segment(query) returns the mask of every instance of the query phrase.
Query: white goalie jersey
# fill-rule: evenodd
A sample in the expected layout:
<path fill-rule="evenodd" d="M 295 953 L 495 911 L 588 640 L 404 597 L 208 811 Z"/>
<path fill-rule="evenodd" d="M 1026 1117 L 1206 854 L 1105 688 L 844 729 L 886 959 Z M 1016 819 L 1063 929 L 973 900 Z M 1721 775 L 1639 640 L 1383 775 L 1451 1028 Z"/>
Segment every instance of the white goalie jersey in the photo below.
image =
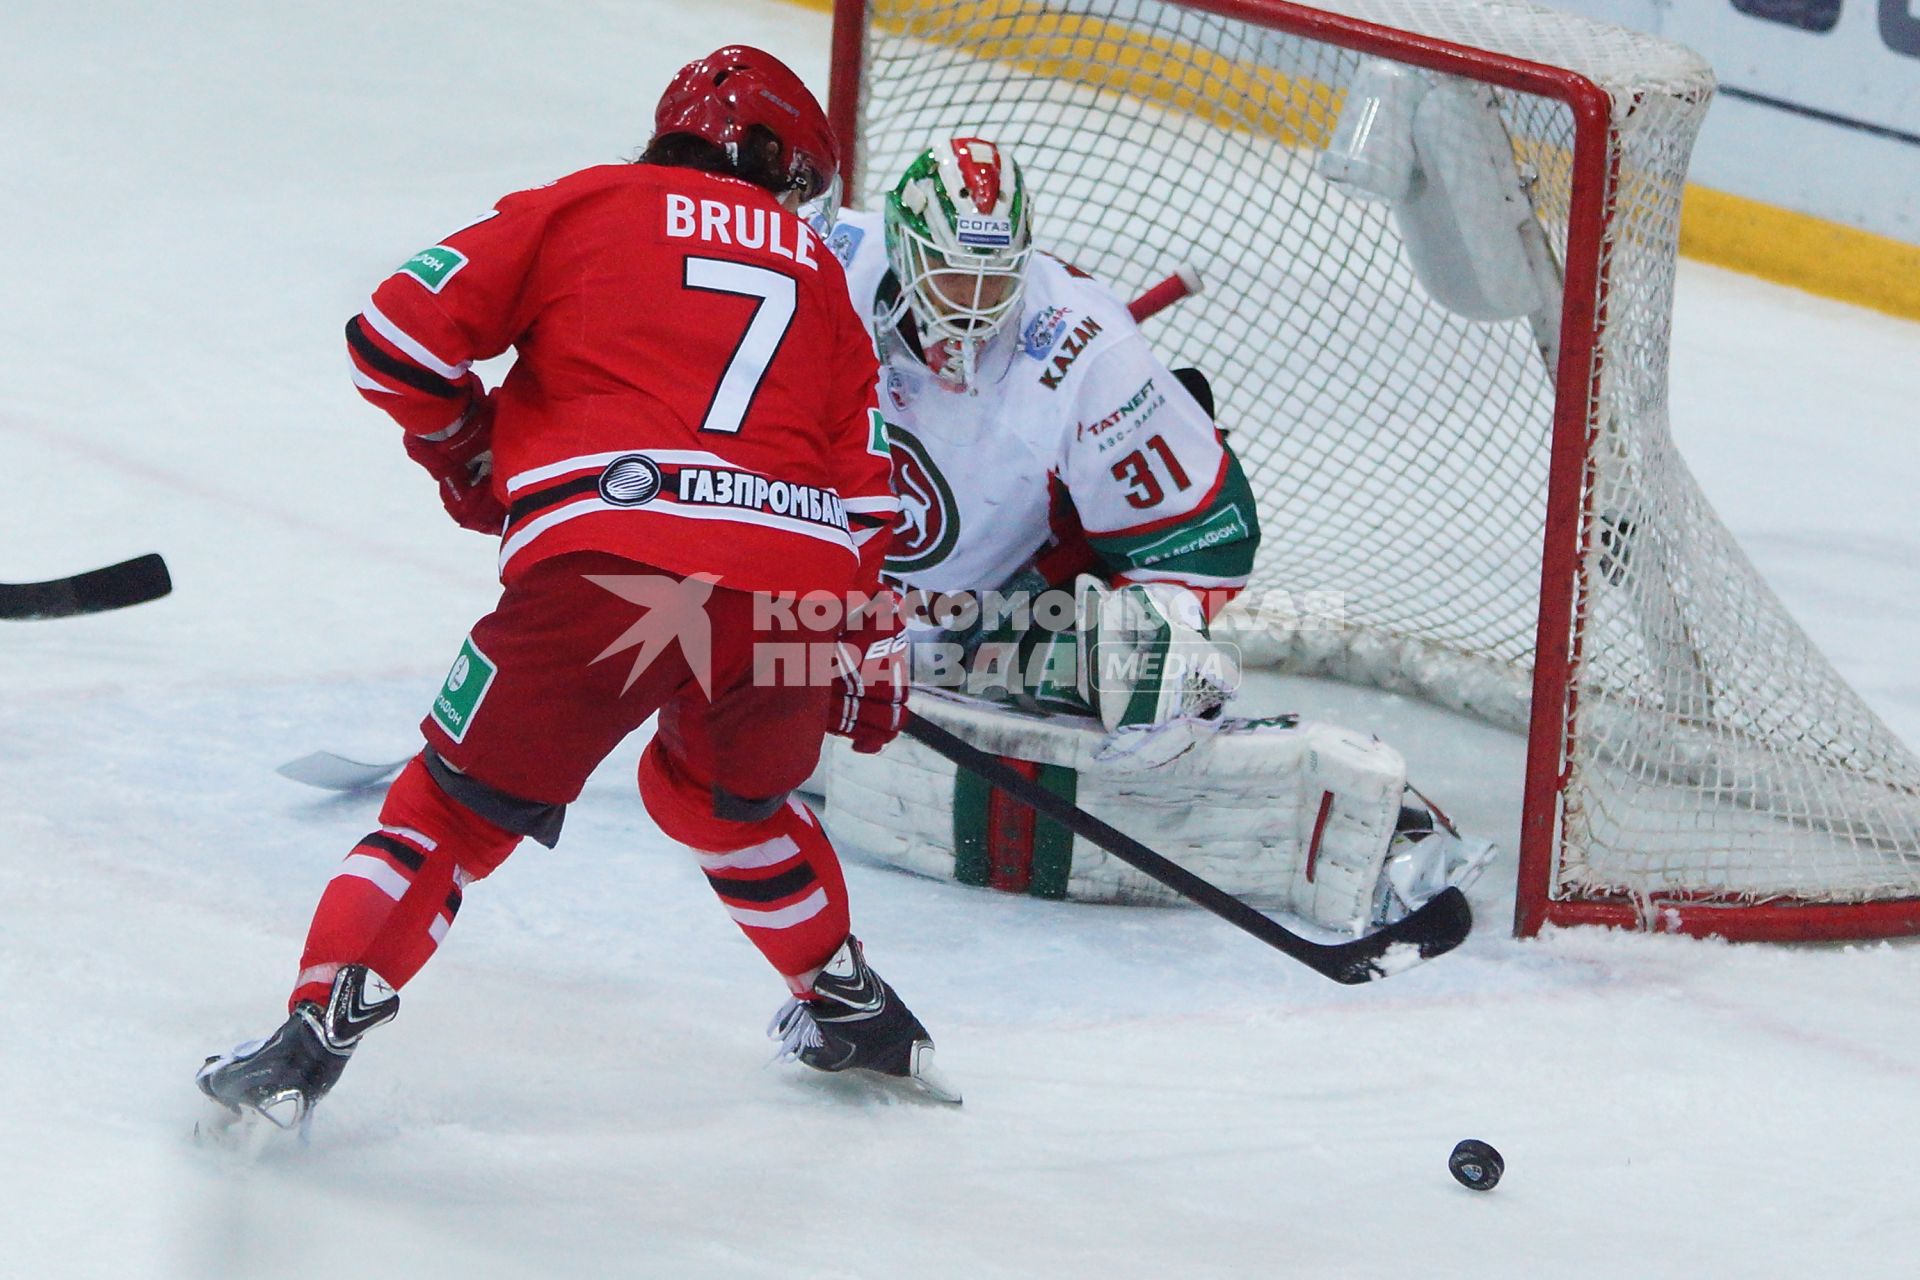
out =
<path fill-rule="evenodd" d="M 894 331 L 880 327 L 876 344 L 882 362 L 881 413 L 887 420 L 903 517 L 888 571 L 907 585 L 933 593 L 996 588 L 1053 542 L 1082 534 L 1107 563 L 1131 581 L 1175 580 L 1197 589 L 1238 587 L 1245 583 L 1246 564 L 1233 556 L 1195 557 L 1188 524 L 1206 521 L 1202 551 L 1251 541 L 1257 520 L 1211 417 L 1150 349 L 1121 302 L 1107 288 L 1052 258 L 1036 253 L 1026 268 L 1021 314 L 983 349 L 972 385 L 964 390 L 934 374 Z M 845 268 L 856 309 L 869 317 L 882 310 L 889 268 L 880 213 L 843 212 L 828 241 Z"/>

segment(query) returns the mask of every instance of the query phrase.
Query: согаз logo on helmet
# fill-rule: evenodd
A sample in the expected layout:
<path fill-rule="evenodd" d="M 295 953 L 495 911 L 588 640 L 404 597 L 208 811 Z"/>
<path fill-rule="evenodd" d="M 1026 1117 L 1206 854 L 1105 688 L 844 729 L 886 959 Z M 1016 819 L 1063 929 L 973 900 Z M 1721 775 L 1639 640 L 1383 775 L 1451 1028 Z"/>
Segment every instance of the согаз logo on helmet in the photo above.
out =
<path fill-rule="evenodd" d="M 1003 217 L 985 217 L 961 214 L 955 217 L 955 231 L 958 242 L 964 246 L 996 247 L 1001 248 L 1012 246 L 1014 225 L 1010 219 Z"/>

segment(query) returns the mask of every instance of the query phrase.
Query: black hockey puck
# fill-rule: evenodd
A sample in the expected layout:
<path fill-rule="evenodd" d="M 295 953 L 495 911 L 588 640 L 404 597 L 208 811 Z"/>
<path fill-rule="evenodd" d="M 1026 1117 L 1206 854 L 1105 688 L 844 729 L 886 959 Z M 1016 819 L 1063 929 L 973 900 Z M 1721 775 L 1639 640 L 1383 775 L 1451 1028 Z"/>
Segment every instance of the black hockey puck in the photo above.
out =
<path fill-rule="evenodd" d="M 1497 1185 L 1504 1171 L 1504 1161 L 1499 1152 L 1489 1144 L 1475 1139 L 1464 1139 L 1456 1145 L 1449 1156 L 1448 1167 L 1455 1179 L 1468 1188 L 1477 1191 L 1489 1191 Z"/>

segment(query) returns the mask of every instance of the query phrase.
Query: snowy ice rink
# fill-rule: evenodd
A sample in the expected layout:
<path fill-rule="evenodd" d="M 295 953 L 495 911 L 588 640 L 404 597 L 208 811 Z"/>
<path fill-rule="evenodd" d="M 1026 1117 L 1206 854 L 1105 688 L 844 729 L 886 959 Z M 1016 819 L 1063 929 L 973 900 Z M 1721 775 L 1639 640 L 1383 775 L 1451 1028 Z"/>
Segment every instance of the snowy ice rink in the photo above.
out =
<path fill-rule="evenodd" d="M 270 769 L 315 747 L 396 756 L 492 586 L 492 548 L 444 520 L 427 482 L 349 385 L 340 327 L 386 271 L 507 192 L 637 148 L 663 81 L 682 61 L 735 38 L 779 50 L 825 95 L 828 19 L 773 0 L 133 5 L 11 0 L 0 54 L 0 450 L 10 497 L 0 518 L 0 580 L 36 580 L 159 549 L 179 584 L 169 601 L 92 620 L 5 624 L 0 655 L 0 1274 L 25 1278 L 506 1277 L 1905 1277 L 1920 1254 L 1911 1153 L 1920 1134 L 1920 949 L 1910 944 L 1788 949 L 1573 931 L 1522 944 L 1506 936 L 1511 860 L 1474 891 L 1484 928 L 1457 954 L 1370 989 L 1339 989 L 1199 912 L 1068 907 L 915 880 L 849 859 L 857 929 L 933 1030 L 968 1102 L 958 1112 L 897 1102 L 767 1061 L 762 1025 L 784 992 L 712 900 L 693 861 L 655 835 L 632 794 L 633 742 L 597 775 L 556 852 L 529 847 L 471 896 L 449 943 L 320 1112 L 313 1142 L 243 1167 L 191 1144 L 199 1059 L 276 1023 L 314 898 L 377 804 L 302 792 Z M 1907 741 L 1920 740 L 1912 644 L 1920 614 L 1920 327 L 1685 263 L 1674 346 L 1674 416 L 1683 449 L 1749 552 L 1839 667 Z M 1416 778 L 1510 850 L 1517 821 L 1519 742 L 1436 711 L 1267 677 L 1256 698 L 1387 730 L 1412 758 Z M 1467 1135 L 1505 1151 L 1507 1181 L 1479 1197 L 1447 1178 L 1446 1152 Z"/>

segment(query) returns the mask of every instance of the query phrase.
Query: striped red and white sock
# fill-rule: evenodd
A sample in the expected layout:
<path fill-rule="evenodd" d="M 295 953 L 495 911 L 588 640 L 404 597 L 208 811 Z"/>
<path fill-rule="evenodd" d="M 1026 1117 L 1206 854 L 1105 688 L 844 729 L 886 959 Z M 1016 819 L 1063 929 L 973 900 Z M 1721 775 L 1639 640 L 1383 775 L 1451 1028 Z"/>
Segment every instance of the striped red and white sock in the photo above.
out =
<path fill-rule="evenodd" d="M 344 964 L 365 964 L 398 989 L 418 973 L 443 940 L 459 910 L 465 885 L 491 872 L 519 840 L 448 799 L 417 759 L 396 780 L 381 811 L 382 827 L 362 838 L 339 866 L 317 904 L 288 1007 L 307 999 L 323 1002 L 336 972 Z"/>

